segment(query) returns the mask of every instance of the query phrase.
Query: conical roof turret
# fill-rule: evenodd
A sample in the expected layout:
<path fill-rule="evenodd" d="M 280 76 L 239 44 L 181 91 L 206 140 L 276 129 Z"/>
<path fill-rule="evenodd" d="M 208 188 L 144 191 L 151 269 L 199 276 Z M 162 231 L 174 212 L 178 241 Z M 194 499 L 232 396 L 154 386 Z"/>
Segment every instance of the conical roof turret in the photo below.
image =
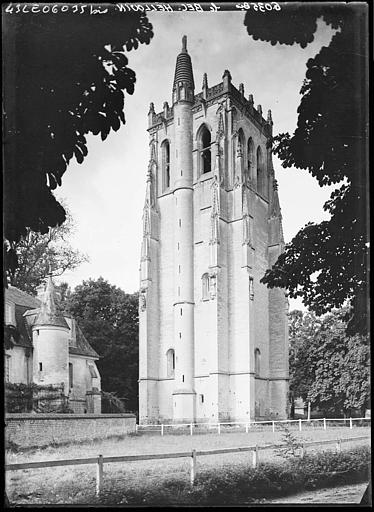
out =
<path fill-rule="evenodd" d="M 57 310 L 56 303 L 56 294 L 51 274 L 49 274 L 45 291 L 43 297 L 41 306 L 33 327 L 40 326 L 52 326 L 63 327 L 69 329 L 69 327 L 62 313 Z"/>
<path fill-rule="evenodd" d="M 193 100 L 194 82 L 193 72 L 191 58 L 187 51 L 187 36 L 184 35 L 182 39 L 182 47 L 181 51 L 177 57 L 174 79 L 173 84 L 173 102 L 180 100 Z M 180 89 L 181 87 L 185 89 L 186 93 L 185 96 L 182 95 Z"/>

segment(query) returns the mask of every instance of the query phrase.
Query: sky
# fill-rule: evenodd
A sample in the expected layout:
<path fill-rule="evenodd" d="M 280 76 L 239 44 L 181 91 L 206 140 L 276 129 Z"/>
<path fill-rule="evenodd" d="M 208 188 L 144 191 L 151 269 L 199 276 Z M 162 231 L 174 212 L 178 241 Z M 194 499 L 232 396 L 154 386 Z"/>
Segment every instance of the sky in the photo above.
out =
<path fill-rule="evenodd" d="M 125 96 L 125 124 L 116 132 L 112 131 L 104 142 L 97 136 L 88 136 L 88 155 L 81 165 L 72 160 L 63 178 L 62 185 L 56 195 L 68 205 L 76 224 L 76 229 L 71 239 L 72 246 L 88 255 L 90 261 L 62 275 L 59 281 L 66 281 L 72 288 L 90 278 L 96 279 L 100 276 L 131 294 L 139 289 L 139 268 L 142 233 L 142 212 L 145 193 L 146 175 L 149 158 L 148 112 L 150 102 L 154 103 L 156 112 L 161 112 L 164 100 L 171 104 L 171 94 L 176 58 L 181 49 L 182 36 L 187 34 L 187 48 L 192 60 L 195 83 L 195 95 L 201 91 L 203 72 L 207 73 L 209 87 L 221 82 L 224 69 L 230 70 L 234 87 L 243 82 L 246 96 L 253 93 L 255 106 L 261 104 L 265 117 L 268 109 L 272 110 L 274 135 L 287 131 L 293 134 L 297 121 L 297 110 L 301 97 L 299 93 L 306 71 L 306 62 L 331 41 L 333 30 L 320 21 L 313 42 L 304 49 L 297 45 L 289 46 L 256 41 L 247 35 L 243 12 L 201 12 L 173 13 L 151 12 L 148 16 L 153 26 L 154 36 L 149 45 L 143 45 L 127 53 L 129 65 L 136 73 L 135 94 Z M 328 217 L 322 207 L 332 191 L 329 187 L 320 188 L 314 178 L 304 170 L 284 169 L 278 159 L 273 158 L 283 219 L 283 229 L 286 244 L 309 221 L 319 222 Z M 290 300 L 291 309 L 302 306 L 301 300 Z"/>

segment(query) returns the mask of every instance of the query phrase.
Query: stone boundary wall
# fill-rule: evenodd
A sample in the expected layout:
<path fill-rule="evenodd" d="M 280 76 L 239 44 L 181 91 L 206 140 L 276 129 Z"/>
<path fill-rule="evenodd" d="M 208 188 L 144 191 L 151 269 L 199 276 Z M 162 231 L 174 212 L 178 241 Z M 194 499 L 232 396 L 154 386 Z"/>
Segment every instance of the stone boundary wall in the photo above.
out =
<path fill-rule="evenodd" d="M 103 439 L 116 436 L 133 433 L 136 429 L 136 416 L 133 414 L 102 414 L 98 415 L 92 414 L 14 414 L 5 414 L 5 438 L 7 443 L 13 443 L 22 448 L 41 447 L 53 444 L 62 444 L 73 442 L 97 439 Z"/>

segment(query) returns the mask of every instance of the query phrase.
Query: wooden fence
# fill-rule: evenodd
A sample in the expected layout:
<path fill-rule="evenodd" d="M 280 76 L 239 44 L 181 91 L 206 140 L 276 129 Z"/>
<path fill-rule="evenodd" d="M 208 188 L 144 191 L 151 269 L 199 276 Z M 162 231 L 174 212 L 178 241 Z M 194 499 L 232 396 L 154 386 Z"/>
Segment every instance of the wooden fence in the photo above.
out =
<path fill-rule="evenodd" d="M 349 424 L 349 428 L 353 429 L 354 422 L 360 421 L 364 421 L 370 424 L 372 419 L 368 418 L 320 418 L 316 419 L 312 419 L 280 420 L 252 421 L 248 422 L 230 422 L 208 423 L 185 423 L 163 424 L 136 424 L 136 432 L 142 432 L 153 431 L 160 432 L 161 436 L 165 435 L 165 430 L 169 428 L 176 429 L 186 428 L 191 436 L 193 435 L 194 429 L 200 426 L 204 429 L 214 430 L 214 428 L 219 435 L 225 427 L 238 426 L 244 426 L 247 434 L 251 428 L 257 425 L 272 425 L 272 431 L 275 432 L 276 424 L 297 423 L 299 431 L 302 431 L 302 427 L 303 423 L 309 425 L 315 422 L 321 422 L 325 431 L 327 428 L 328 422 L 341 422 L 345 425 Z"/>
<path fill-rule="evenodd" d="M 252 467 L 257 467 L 259 463 L 259 451 L 287 448 L 287 444 L 275 444 L 260 446 L 256 445 L 252 446 L 233 448 L 226 448 L 210 450 L 194 450 L 186 452 L 179 452 L 160 454 L 132 455 L 103 457 L 101 454 L 96 457 L 75 459 L 60 460 L 7 464 L 5 466 L 5 471 L 12 471 L 43 468 L 47 467 L 66 466 L 96 464 L 96 496 L 100 494 L 103 485 L 104 463 L 135 462 L 135 461 L 154 460 L 181 458 L 190 458 L 190 479 L 191 485 L 194 485 L 197 471 L 197 457 L 210 455 L 245 452 L 252 452 Z M 305 455 L 307 448 L 313 446 L 331 444 L 336 444 L 336 451 L 340 451 L 343 442 L 349 442 L 370 439 L 370 436 L 355 436 L 357 437 L 330 440 L 308 441 L 300 442 L 301 458 Z"/>

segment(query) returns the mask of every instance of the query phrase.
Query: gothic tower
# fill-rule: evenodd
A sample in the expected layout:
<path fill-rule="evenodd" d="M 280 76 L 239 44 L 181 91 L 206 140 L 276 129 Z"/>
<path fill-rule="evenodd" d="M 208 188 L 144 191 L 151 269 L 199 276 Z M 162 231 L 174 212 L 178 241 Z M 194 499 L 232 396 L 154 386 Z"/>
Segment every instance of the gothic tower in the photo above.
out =
<path fill-rule="evenodd" d="M 156 114 L 152 102 L 148 115 L 150 150 L 145 204 L 143 211 L 143 234 L 140 273 L 139 321 L 140 325 L 139 412 L 141 423 L 164 421 L 184 422 L 197 421 L 246 421 L 263 418 L 285 418 L 287 414 L 288 364 L 287 300 L 282 289 L 270 290 L 259 282 L 265 272 L 276 260 L 284 245 L 280 209 L 269 141 L 272 135 L 272 120 L 270 110 L 265 121 L 260 104 L 255 109 L 252 95 L 245 97 L 243 83 L 237 89 L 232 85 L 230 72 L 226 70 L 221 83 L 209 88 L 206 73 L 203 78 L 202 92 L 196 94 L 191 59 L 187 50 L 187 38 L 183 36 L 181 53 L 177 56 L 172 93 L 172 107 L 165 101 L 162 112 Z"/>

